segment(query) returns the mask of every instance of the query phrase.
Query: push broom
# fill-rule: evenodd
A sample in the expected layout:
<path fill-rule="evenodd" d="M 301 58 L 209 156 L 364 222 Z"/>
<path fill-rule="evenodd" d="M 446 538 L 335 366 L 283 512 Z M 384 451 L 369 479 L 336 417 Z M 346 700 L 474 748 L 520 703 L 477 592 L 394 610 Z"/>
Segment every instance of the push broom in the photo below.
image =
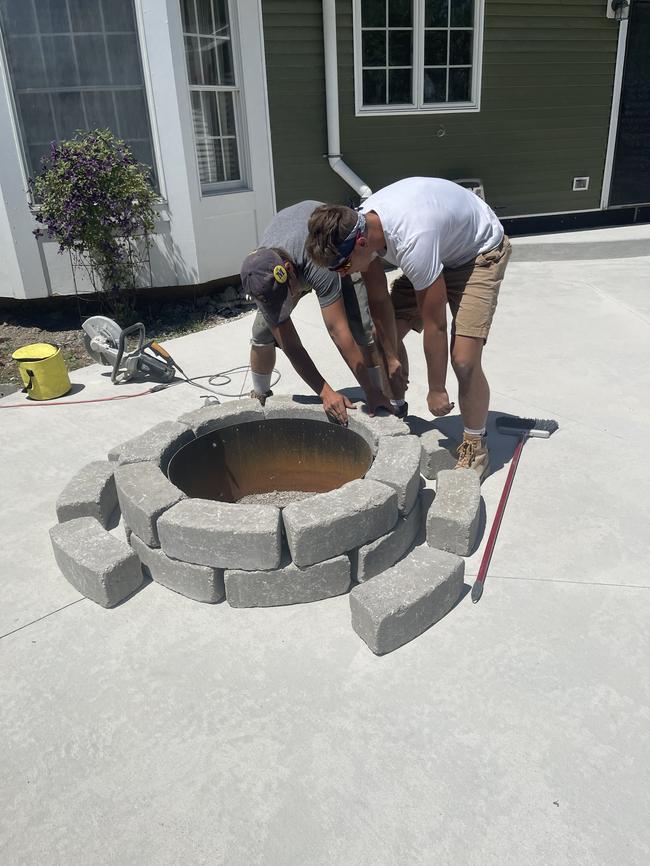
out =
<path fill-rule="evenodd" d="M 496 419 L 496 426 L 499 433 L 516 436 L 520 439 L 515 450 L 487 543 L 471 593 L 472 602 L 477 603 L 481 598 L 486 577 L 507 502 L 522 451 L 525 444 L 529 438 L 547 438 L 558 429 L 558 423 L 553 420 L 544 420 L 501 416 Z"/>

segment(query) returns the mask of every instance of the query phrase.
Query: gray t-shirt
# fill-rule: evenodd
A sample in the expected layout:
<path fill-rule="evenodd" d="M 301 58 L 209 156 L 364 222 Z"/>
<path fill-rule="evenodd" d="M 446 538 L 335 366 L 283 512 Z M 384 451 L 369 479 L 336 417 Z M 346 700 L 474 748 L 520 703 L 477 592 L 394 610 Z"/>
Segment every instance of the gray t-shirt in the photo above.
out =
<path fill-rule="evenodd" d="M 308 258 L 305 247 L 308 236 L 308 220 L 314 210 L 322 202 L 307 200 L 288 207 L 278 212 L 263 233 L 260 246 L 269 247 L 279 247 L 286 251 L 296 266 L 304 294 L 312 290 L 316 293 L 321 307 L 325 307 L 331 304 L 341 296 L 341 281 L 339 275 L 315 264 Z"/>

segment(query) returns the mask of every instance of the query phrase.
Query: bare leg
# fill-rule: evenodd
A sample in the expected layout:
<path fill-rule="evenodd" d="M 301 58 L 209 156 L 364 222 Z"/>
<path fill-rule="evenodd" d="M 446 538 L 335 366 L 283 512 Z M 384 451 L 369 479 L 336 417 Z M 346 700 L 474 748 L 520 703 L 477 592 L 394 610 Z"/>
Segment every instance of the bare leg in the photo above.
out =
<path fill-rule="evenodd" d="M 262 374 L 271 374 L 274 368 L 276 359 L 276 350 L 275 345 L 255 345 L 251 344 L 250 355 L 250 366 L 252 372 Z"/>
<path fill-rule="evenodd" d="M 482 429 L 486 424 L 488 413 L 490 397 L 490 389 L 481 365 L 481 361 L 484 342 L 482 338 L 467 337 L 456 335 L 452 341 L 451 350 L 451 363 L 458 380 L 459 390 L 459 406 L 465 427 L 471 429 Z"/>

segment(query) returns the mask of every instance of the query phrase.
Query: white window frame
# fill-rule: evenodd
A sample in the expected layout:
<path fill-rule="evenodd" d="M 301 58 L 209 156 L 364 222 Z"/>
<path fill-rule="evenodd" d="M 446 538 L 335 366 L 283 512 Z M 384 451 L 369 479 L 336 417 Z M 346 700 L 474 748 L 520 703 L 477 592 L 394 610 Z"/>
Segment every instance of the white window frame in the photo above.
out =
<path fill-rule="evenodd" d="M 153 163 L 151 167 L 154 171 L 158 187 L 157 196 L 160 203 L 166 202 L 166 192 L 154 103 L 152 95 L 151 78 L 142 15 L 141 0 L 133 0 L 133 8 L 138 52 L 143 76 L 143 93 L 148 112 L 149 128 Z M 38 174 L 35 165 L 31 171 L 27 151 L 27 145 L 24 140 L 14 84 L 10 68 L 9 57 L 4 44 L 4 40 L 0 33 L 0 87 L 4 78 L 6 97 L 11 108 L 12 132 L 19 156 L 20 168 L 24 187 L 32 206 L 38 208 L 38 204 L 34 201 L 29 185 L 29 178 Z M 90 91 L 134 89 L 118 87 L 83 85 L 76 89 Z M 61 88 L 51 87 L 41 92 L 61 92 Z M 55 126 L 53 140 L 59 140 L 56 135 L 57 130 Z M 116 137 L 120 137 L 116 128 L 113 132 Z M 73 16 L 69 13 L 71 21 Z M 109 31 L 101 31 L 105 34 Z M 103 19 L 103 9 L 101 13 Z"/>
<path fill-rule="evenodd" d="M 472 51 L 473 58 L 471 88 L 471 100 L 467 102 L 423 103 L 424 72 L 424 0 L 412 0 L 414 8 L 413 31 L 413 93 L 417 100 L 409 104 L 399 104 L 363 106 L 361 0 L 353 0 L 354 77 L 355 81 L 355 113 L 356 117 L 377 116 L 463 113 L 472 113 L 480 111 L 484 18 L 484 8 L 485 0 L 474 0 L 474 27 Z"/>
<path fill-rule="evenodd" d="M 185 69 L 185 78 L 187 86 L 191 113 L 193 112 L 191 93 L 195 91 L 214 92 L 233 92 L 233 111 L 235 120 L 236 140 L 239 161 L 240 179 L 235 180 L 206 183 L 201 182 L 196 133 L 192 123 L 192 137 L 194 148 L 194 156 L 201 197 L 250 190 L 250 168 L 249 145 L 246 132 L 244 96 L 242 81 L 242 61 L 236 2 L 227 0 L 227 5 L 230 28 L 230 39 L 235 85 L 198 85 L 190 83 L 185 44 L 186 35 L 191 38 L 196 34 L 186 34 L 182 22 L 181 0 L 177 0 L 181 17 L 181 36 Z"/>

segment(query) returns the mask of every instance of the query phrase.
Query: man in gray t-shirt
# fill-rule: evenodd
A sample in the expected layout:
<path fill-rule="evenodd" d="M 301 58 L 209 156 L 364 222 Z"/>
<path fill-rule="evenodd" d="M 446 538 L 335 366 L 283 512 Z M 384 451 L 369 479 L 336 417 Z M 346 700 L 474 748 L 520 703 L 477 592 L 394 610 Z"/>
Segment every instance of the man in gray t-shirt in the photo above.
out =
<path fill-rule="evenodd" d="M 291 319 L 291 312 L 302 296 L 314 290 L 318 299 L 324 322 L 333 341 L 364 391 L 371 413 L 380 405 L 390 409 L 390 402 L 382 392 L 380 364 L 373 337 L 373 324 L 369 312 L 365 286 L 317 265 L 308 258 L 305 249 L 310 215 L 320 203 L 316 201 L 304 201 L 280 211 L 263 233 L 260 247 L 249 255 L 242 264 L 241 275 L 243 288 L 255 301 L 258 307 L 252 330 L 250 361 L 254 395 L 263 402 L 270 392 L 270 381 L 275 362 L 276 346 L 283 350 L 300 376 L 321 398 L 327 414 L 340 423 L 347 423 L 347 409 L 353 407 L 348 398 L 332 389 L 319 372 L 302 344 Z"/>

